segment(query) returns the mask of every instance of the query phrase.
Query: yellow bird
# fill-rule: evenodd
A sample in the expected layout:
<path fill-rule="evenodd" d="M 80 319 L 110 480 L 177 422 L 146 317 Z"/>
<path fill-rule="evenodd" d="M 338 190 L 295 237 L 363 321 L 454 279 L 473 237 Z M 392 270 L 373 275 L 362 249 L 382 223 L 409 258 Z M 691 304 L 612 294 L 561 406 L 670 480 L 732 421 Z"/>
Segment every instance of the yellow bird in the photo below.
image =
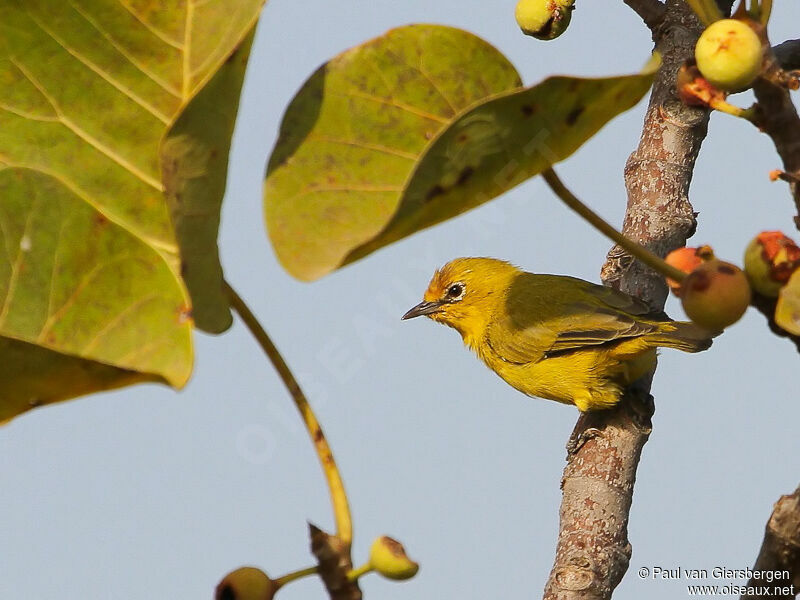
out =
<path fill-rule="evenodd" d="M 687 352 L 699 352 L 709 347 L 716 332 L 709 332 L 689 322 L 677 322 L 633 296 L 573 277 L 524 272 L 507 262 L 490 258 L 457 258 L 436 271 L 421 302 L 402 316 L 404 320 L 423 315 L 458 330 L 466 344 L 496 373 L 509 384 L 525 394 L 576 405 L 580 411 L 607 409 L 618 403 L 623 387 L 641 377 L 655 366 L 657 347 L 671 347 Z"/>

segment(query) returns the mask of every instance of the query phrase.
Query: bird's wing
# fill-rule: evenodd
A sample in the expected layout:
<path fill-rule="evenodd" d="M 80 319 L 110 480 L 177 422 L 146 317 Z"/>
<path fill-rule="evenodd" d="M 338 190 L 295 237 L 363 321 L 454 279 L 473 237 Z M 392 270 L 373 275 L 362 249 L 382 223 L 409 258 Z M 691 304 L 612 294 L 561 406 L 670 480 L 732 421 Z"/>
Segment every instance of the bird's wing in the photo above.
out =
<path fill-rule="evenodd" d="M 523 364 L 537 361 L 558 354 L 609 343 L 619 340 L 641 336 L 658 330 L 658 321 L 669 320 L 663 312 L 654 310 L 641 300 L 613 289 L 569 277 L 534 275 L 527 286 L 518 285 L 509 295 L 505 309 L 496 316 L 486 333 L 486 341 L 500 358 L 508 362 Z"/>

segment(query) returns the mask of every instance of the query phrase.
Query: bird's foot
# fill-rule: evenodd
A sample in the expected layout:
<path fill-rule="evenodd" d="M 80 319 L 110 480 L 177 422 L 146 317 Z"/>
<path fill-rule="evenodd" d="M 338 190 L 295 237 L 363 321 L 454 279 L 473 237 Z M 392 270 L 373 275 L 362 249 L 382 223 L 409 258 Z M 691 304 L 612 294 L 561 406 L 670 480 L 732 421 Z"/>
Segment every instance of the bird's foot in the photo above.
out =
<path fill-rule="evenodd" d="M 566 445 L 567 453 L 568 458 L 578 452 L 586 442 L 602 434 L 600 429 L 594 427 L 590 427 L 580 430 L 580 432 L 577 427 L 573 431 Z"/>

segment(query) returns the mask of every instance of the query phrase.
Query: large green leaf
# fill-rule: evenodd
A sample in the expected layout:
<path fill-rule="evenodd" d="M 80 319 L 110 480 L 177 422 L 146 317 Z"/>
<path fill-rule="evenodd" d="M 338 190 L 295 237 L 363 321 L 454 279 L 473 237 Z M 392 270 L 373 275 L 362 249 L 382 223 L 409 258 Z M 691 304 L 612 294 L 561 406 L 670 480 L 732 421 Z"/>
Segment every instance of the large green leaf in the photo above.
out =
<path fill-rule="evenodd" d="M 279 259 L 291 275 L 310 281 L 403 237 L 457 215 L 491 199 L 573 153 L 613 117 L 635 105 L 651 86 L 657 60 L 641 74 L 596 79 L 552 77 L 533 87 L 518 89 L 516 72 L 497 51 L 466 32 L 443 27 L 415 26 L 402 28 L 342 54 L 323 66 L 306 83 L 288 108 L 266 177 L 265 210 L 268 230 Z"/>
<path fill-rule="evenodd" d="M 282 265 L 296 277 L 307 280 L 317 278 L 340 266 L 353 249 L 377 236 L 395 212 L 407 177 L 430 141 L 458 115 L 481 98 L 520 86 L 519 76 L 511 64 L 493 47 L 471 34 L 453 28 L 428 25 L 404 26 L 341 54 L 322 66 L 303 86 L 286 111 L 278 140 L 269 163 L 265 185 L 265 210 L 268 232 Z"/>
<path fill-rule="evenodd" d="M 241 66 L 236 59 L 226 63 L 243 41 L 244 56 L 263 0 L 129 0 L 125 2 L 102 0 L 0 0 L 0 309 L 0 421 L 31 407 L 137 381 L 163 381 L 179 388 L 189 379 L 192 363 L 190 299 L 179 273 L 201 255 L 201 248 L 184 249 L 175 237 L 159 168 L 159 144 L 177 118 L 180 124 L 203 117 L 227 121 L 209 127 L 225 138 L 213 140 L 226 154 L 234 111 L 209 111 L 205 88 L 227 82 L 220 101 L 229 102 L 238 95 Z M 214 271 L 206 294 L 201 286 L 191 290 L 195 310 L 206 301 L 229 317 L 214 295 L 221 275 Z M 225 159 L 207 164 L 220 196 L 226 163 Z M 207 213 L 218 211 L 219 197 L 207 198 Z M 207 234 L 208 252 L 216 252 L 214 240 Z M 195 203 L 185 202 L 195 212 L 203 209 Z M 183 216 L 173 209 L 176 222 Z"/>

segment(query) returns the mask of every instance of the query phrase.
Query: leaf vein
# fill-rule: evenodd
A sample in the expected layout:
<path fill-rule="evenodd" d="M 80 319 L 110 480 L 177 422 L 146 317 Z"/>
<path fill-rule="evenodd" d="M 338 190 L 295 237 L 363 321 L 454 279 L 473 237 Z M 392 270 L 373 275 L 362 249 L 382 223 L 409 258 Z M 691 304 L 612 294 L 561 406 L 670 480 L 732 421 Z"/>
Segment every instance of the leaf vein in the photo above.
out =
<path fill-rule="evenodd" d="M 183 48 L 181 43 L 172 39 L 166 34 L 150 23 L 138 13 L 124 0 L 118 0 L 121 6 L 125 9 L 138 21 L 155 36 L 168 45 L 182 52 Z"/>
<path fill-rule="evenodd" d="M 104 326 L 98 332 L 86 345 L 82 351 L 83 356 L 88 356 L 93 350 L 102 337 L 109 333 L 113 329 L 119 325 L 128 315 L 151 301 L 159 298 L 159 294 L 151 293 L 133 303 L 121 311 Z"/>
<path fill-rule="evenodd" d="M 384 153 L 411 160 L 417 160 L 419 155 L 415 153 L 409 152 L 379 144 L 354 140 L 339 139 L 319 134 L 308 135 L 308 139 L 315 139 L 324 142 L 335 144 L 352 146 Z"/>
<path fill-rule="evenodd" d="M 184 32 L 182 70 L 182 82 L 181 95 L 184 100 L 189 97 L 190 87 L 190 72 L 191 50 L 191 37 L 194 12 L 194 4 L 193 0 L 186 0 L 186 10 Z"/>
<path fill-rule="evenodd" d="M 99 33 L 104 37 L 109 44 L 136 68 L 157 85 L 169 94 L 180 100 L 180 95 L 179 91 L 167 82 L 150 71 L 132 54 L 121 45 L 108 33 L 90 16 L 72 0 L 68 0 L 71 7 Z"/>
<path fill-rule="evenodd" d="M 22 169 L 37 172 L 53 178 L 99 213 L 106 217 L 111 222 L 120 227 L 147 245 L 161 252 L 172 254 L 177 253 L 177 247 L 173 244 L 168 244 L 161 240 L 149 237 L 114 213 L 109 211 L 107 207 L 100 205 L 74 182 L 59 173 L 42 166 L 17 163 L 6 163 L 4 169 Z"/>
<path fill-rule="evenodd" d="M 83 130 L 63 113 L 54 99 L 46 90 L 32 75 L 28 70 L 12 58 L 11 63 L 24 74 L 27 79 L 31 82 L 48 101 L 58 116 L 61 123 L 77 136 L 111 160 L 148 185 L 162 193 L 163 189 L 161 182 L 149 175 L 107 146 Z"/>
<path fill-rule="evenodd" d="M 0 109 L 19 117 L 33 121 L 46 122 L 59 122 L 59 117 L 54 117 L 44 116 L 38 115 L 17 109 L 4 103 L 0 103 Z"/>
<path fill-rule="evenodd" d="M 36 205 L 42 200 L 37 194 L 34 198 L 30 211 L 26 219 L 26 223 L 23 229 L 23 235 L 20 241 L 16 257 L 12 266 L 12 271 L 3 305 L 0 311 L 0 329 L 9 313 L 12 300 L 15 293 L 18 280 L 21 269 L 21 265 L 25 251 L 23 242 L 29 234 L 31 224 L 33 220 L 33 216 L 36 211 Z"/>
<path fill-rule="evenodd" d="M 169 332 L 156 338 L 149 343 L 138 347 L 136 349 L 129 352 L 118 359 L 119 364 L 132 364 L 136 358 L 143 355 L 147 355 L 152 353 L 152 349 L 164 344 L 164 340 L 171 339 L 173 335 L 173 332 Z"/>
<path fill-rule="evenodd" d="M 408 62 L 395 52 L 388 48 L 386 50 L 387 54 L 391 55 L 398 62 L 418 72 L 428 83 L 433 89 L 446 103 L 452 112 L 451 117 L 458 113 L 458 110 L 428 74 L 423 69 L 421 65 L 415 65 Z"/>
<path fill-rule="evenodd" d="M 373 186 L 349 184 L 338 186 L 330 185 L 314 187 L 308 187 L 294 196 L 285 198 L 283 201 L 288 203 L 298 199 L 315 193 L 336 192 L 343 192 L 347 193 L 354 192 L 379 193 L 393 192 L 394 193 L 402 191 L 402 186 Z"/>
<path fill-rule="evenodd" d="M 126 253 L 111 258 L 111 259 L 95 264 L 89 271 L 85 272 L 78 283 L 75 287 L 70 295 L 55 312 L 50 313 L 37 338 L 37 343 L 41 344 L 57 322 L 77 301 L 80 294 L 89 284 L 94 279 L 104 270 L 111 265 L 136 257 L 134 254 Z"/>
<path fill-rule="evenodd" d="M 64 50 L 83 65 L 101 78 L 130 100 L 145 110 L 160 121 L 166 124 L 170 122 L 168 117 L 146 100 L 112 76 L 100 67 L 85 57 L 79 52 L 71 47 L 62 39 L 42 23 L 32 14 L 28 15 L 36 25 Z M 88 20 L 76 7 L 76 11 L 88 21 Z M 70 5 L 74 7 L 71 0 L 69 0 Z M 150 75 L 142 71 L 146 75 L 152 79 Z M 163 87 L 158 82 L 154 80 L 159 86 Z M 95 25 L 89 21 L 93 26 Z"/>
<path fill-rule="evenodd" d="M 450 119 L 433 114 L 404 103 L 399 102 L 392 98 L 384 98 L 364 92 L 351 90 L 344 92 L 332 92 L 333 94 L 348 97 L 354 97 L 394 107 L 417 116 L 443 124 L 448 124 Z"/>

